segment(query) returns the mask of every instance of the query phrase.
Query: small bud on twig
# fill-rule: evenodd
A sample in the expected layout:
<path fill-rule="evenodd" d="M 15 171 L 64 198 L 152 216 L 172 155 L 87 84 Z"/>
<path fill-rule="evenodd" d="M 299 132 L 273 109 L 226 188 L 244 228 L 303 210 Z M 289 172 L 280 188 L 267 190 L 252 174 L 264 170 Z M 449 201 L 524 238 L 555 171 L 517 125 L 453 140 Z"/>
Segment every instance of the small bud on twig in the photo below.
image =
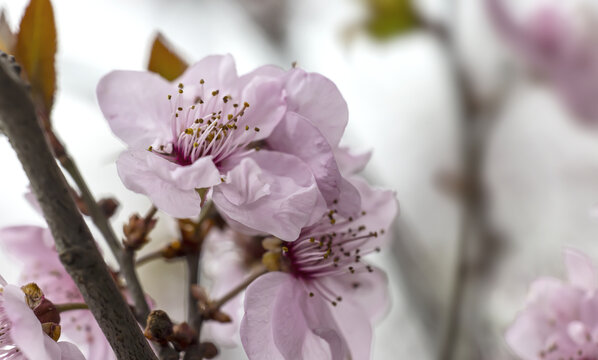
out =
<path fill-rule="evenodd" d="M 165 346 L 168 342 L 168 340 L 173 333 L 173 326 L 172 322 L 166 312 L 159 310 L 153 310 L 149 315 L 147 319 L 147 324 L 144 333 L 145 337 L 150 340 L 158 343 Z"/>
<path fill-rule="evenodd" d="M 188 323 L 184 322 L 185 323 L 178 324 L 173 327 L 173 334 L 169 339 L 174 346 L 177 351 L 181 351 L 186 349 L 192 344 L 197 342 L 198 334 Z"/>
<path fill-rule="evenodd" d="M 211 342 L 204 342 L 199 345 L 199 350 L 202 355 L 203 358 L 207 359 L 211 359 L 217 356 L 219 352 L 217 347 Z"/>
<path fill-rule="evenodd" d="M 120 205 L 120 203 L 114 198 L 111 197 L 107 198 L 103 198 L 98 201 L 98 205 L 106 217 L 109 218 L 113 216 Z"/>
<path fill-rule="evenodd" d="M 126 248 L 134 250 L 138 250 L 144 245 L 148 242 L 147 236 L 151 230 L 155 227 L 157 220 L 153 218 L 153 216 L 142 218 L 138 214 L 134 214 L 129 218 L 129 222 L 123 226 L 123 232 L 125 236 L 125 240 L 123 240 L 123 243 Z"/>

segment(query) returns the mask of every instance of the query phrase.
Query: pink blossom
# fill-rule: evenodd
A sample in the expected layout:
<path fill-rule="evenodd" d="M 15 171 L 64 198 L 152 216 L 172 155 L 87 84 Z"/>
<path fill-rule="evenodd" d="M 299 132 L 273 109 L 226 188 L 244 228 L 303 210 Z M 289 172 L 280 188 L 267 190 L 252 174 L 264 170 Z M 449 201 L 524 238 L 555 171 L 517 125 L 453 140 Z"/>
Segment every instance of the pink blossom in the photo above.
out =
<path fill-rule="evenodd" d="M 598 103 L 594 100 L 598 94 L 598 44 L 595 37 L 595 24 L 586 23 L 581 25 L 579 21 L 574 21 L 572 14 L 566 14 L 562 6 L 556 4 L 546 5 L 537 10 L 525 24 L 520 24 L 515 21 L 504 5 L 504 0 L 487 0 L 489 12 L 497 27 L 506 40 L 543 74 L 549 78 L 562 95 L 564 99 L 573 112 L 582 118 L 591 121 L 598 121 Z"/>
<path fill-rule="evenodd" d="M 506 341 L 516 354 L 525 360 L 598 359 L 598 292 L 598 274 L 594 265 L 588 257 L 577 251 L 568 248 L 564 254 L 565 265 L 568 273 L 568 283 L 552 278 L 541 278 L 532 283 L 528 296 L 526 308 L 518 314 L 517 318 L 506 333 Z"/>
<path fill-rule="evenodd" d="M 7 283 L 1 276 L 0 278 L 0 359 L 13 360 L 76 360 L 85 359 L 79 350 L 73 344 L 66 342 L 56 342 L 43 332 L 40 321 L 26 301 L 25 294 L 19 287 Z"/>
<path fill-rule="evenodd" d="M 255 280 L 246 290 L 244 306 L 245 313 L 241 326 L 241 339 L 249 359 L 366 359 L 370 357 L 372 333 L 372 322 L 382 318 L 388 305 L 387 278 L 383 272 L 364 261 L 362 257 L 379 249 L 385 240 L 384 234 L 397 212 L 397 204 L 393 192 L 373 189 L 360 179 L 353 179 L 353 183 L 361 194 L 363 211 L 354 217 L 346 218 L 333 211 L 326 213 L 320 221 L 303 229 L 295 242 L 282 243 L 279 263 L 280 271 L 269 272 Z"/>
<path fill-rule="evenodd" d="M 212 284 L 209 289 L 210 297 L 214 299 L 220 298 L 246 279 L 255 269 L 261 265 L 261 258 L 264 252 L 261 242 L 262 238 L 248 236 L 229 230 L 221 231 L 212 229 L 204 241 L 202 251 L 202 273 L 211 280 Z M 207 322 L 203 325 L 202 334 L 207 339 L 214 340 L 218 345 L 232 347 L 240 345 L 239 329 L 243 313 L 243 306 L 244 292 L 241 293 L 225 303 L 220 310 L 230 316 L 232 322 L 226 323 L 220 323 L 213 321 Z"/>
<path fill-rule="evenodd" d="M 313 222 L 324 207 L 324 200 L 332 201 L 327 191 L 319 192 L 324 180 L 338 175 L 327 176 L 325 165 L 316 169 L 305 157 L 285 148 L 267 147 L 257 151 L 265 140 L 271 138 L 292 105 L 304 109 L 329 132 L 329 141 L 338 142 L 346 123 L 343 112 L 329 118 L 337 110 L 336 103 L 325 104 L 316 109 L 304 104 L 296 104 L 288 99 L 309 100 L 311 95 L 305 91 L 296 96 L 289 94 L 279 72 L 270 67 L 261 68 L 243 76 L 238 77 L 232 56 L 209 56 L 189 68 L 179 79 L 171 84 L 152 72 L 114 71 L 100 81 L 97 91 L 99 104 L 113 132 L 128 144 L 128 148 L 117 161 L 118 172 L 125 185 L 131 190 L 148 195 L 157 207 L 175 217 L 192 217 L 198 214 L 205 196 L 211 192 L 213 201 L 220 211 L 233 225 L 275 235 L 283 239 L 295 239 L 301 228 Z M 307 135 L 302 132 L 292 139 L 292 147 L 306 140 Z M 312 142 L 303 144 L 307 149 Z M 321 154 L 332 158 L 333 154 Z"/>
<path fill-rule="evenodd" d="M 43 290 L 45 295 L 55 303 L 85 302 L 74 282 L 68 274 L 61 263 L 54 247 L 54 241 L 48 229 L 35 226 L 16 226 L 0 229 L 0 244 L 5 251 L 24 265 L 21 275 L 21 280 L 25 283 L 34 282 Z M 74 310 L 63 313 L 61 323 L 62 333 L 77 343 L 86 347 L 89 360 L 105 360 L 116 359 L 109 344 L 90 311 L 86 310 Z"/>

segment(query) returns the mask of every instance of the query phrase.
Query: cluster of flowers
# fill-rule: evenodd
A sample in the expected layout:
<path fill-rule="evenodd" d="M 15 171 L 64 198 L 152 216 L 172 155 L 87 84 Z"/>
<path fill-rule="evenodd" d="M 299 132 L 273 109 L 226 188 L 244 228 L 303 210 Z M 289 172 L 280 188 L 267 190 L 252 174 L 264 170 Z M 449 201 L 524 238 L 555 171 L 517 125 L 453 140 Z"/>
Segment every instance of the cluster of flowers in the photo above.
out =
<path fill-rule="evenodd" d="M 598 117 L 598 105 L 595 100 L 598 95 L 598 45 L 595 34 L 597 26 L 595 16 L 597 9 L 591 8 L 594 4 L 579 2 L 545 2 L 535 9 L 526 21 L 518 22 L 508 7 L 505 0 L 486 0 L 490 16 L 502 36 L 538 72 L 550 81 L 560 94 L 573 113 L 583 120 L 594 122 Z"/>
<path fill-rule="evenodd" d="M 232 56 L 210 56 L 193 65 L 172 84 L 153 72 L 113 71 L 100 81 L 97 91 L 100 107 L 113 132 L 129 146 L 117 161 L 118 172 L 124 184 L 133 191 L 147 195 L 160 210 L 176 218 L 194 218 L 211 201 L 230 228 L 222 231 L 215 230 L 208 237 L 202 255 L 205 272 L 214 279 L 213 297 L 232 289 L 249 275 L 256 264 L 268 270 L 249 285 L 245 292 L 225 304 L 223 308 L 233 320 L 230 324 L 209 324 L 211 335 L 221 343 L 230 342 L 235 332 L 250 359 L 292 358 L 319 359 L 368 359 L 370 355 L 373 323 L 384 314 L 388 307 L 387 280 L 383 272 L 361 258 L 380 249 L 387 239 L 386 233 L 398 210 L 398 204 L 392 191 L 373 188 L 358 175 L 369 159 L 369 154 L 355 155 L 339 144 L 348 120 L 347 106 L 336 86 L 322 75 L 294 68 L 287 71 L 273 66 L 265 66 L 238 77 Z M 82 297 L 60 263 L 48 231 L 42 228 L 27 226 L 7 228 L 0 232 L 0 245 L 25 263 L 22 280 L 36 283 L 53 302 L 82 302 Z M 21 339 L 19 329 L 37 321 L 30 331 L 42 340 L 44 324 L 34 309 L 24 308 L 22 317 L 16 318 L 8 310 L 8 295 L 26 298 L 8 284 L 0 300 L 1 338 L 0 359 L 13 359 L 15 351 L 30 359 L 61 359 L 46 352 L 47 357 L 32 355 L 24 350 L 35 346 L 42 354 L 44 341 L 35 344 Z M 66 319 L 53 321 L 68 337 L 86 349 L 88 359 L 108 359 L 113 357 L 108 344 L 92 316 L 85 310 L 75 310 Z M 81 358 L 70 346 L 63 349 L 62 359 Z M 248 251 L 256 240 L 261 251 Z"/>

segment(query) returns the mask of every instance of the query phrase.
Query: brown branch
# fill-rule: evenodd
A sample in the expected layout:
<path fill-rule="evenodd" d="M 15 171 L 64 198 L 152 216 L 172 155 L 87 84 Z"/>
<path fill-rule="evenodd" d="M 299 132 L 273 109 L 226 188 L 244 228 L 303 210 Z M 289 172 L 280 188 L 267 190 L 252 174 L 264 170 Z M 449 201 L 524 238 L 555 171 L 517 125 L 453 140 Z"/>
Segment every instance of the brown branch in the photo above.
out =
<path fill-rule="evenodd" d="M 156 358 L 110 273 L 83 218 L 70 194 L 66 181 L 55 161 L 38 121 L 31 98 L 21 81 L 6 63 L 0 61 L 0 122 L 26 173 L 54 238 L 57 251 L 65 268 L 73 279 L 112 347 L 118 359 L 125 360 L 143 360 Z"/>

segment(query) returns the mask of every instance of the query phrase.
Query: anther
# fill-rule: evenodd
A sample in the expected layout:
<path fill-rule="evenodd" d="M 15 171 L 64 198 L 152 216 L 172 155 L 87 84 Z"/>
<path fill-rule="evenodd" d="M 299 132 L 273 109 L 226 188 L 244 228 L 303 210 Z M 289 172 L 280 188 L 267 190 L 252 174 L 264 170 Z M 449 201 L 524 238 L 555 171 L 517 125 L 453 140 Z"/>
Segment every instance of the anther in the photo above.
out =
<path fill-rule="evenodd" d="M 199 83 L 203 85 L 205 82 L 205 80 L 204 79 L 200 79 Z"/>
<path fill-rule="evenodd" d="M 214 90 L 213 92 L 212 90 L 212 95 L 215 96 L 219 94 L 219 90 Z"/>

